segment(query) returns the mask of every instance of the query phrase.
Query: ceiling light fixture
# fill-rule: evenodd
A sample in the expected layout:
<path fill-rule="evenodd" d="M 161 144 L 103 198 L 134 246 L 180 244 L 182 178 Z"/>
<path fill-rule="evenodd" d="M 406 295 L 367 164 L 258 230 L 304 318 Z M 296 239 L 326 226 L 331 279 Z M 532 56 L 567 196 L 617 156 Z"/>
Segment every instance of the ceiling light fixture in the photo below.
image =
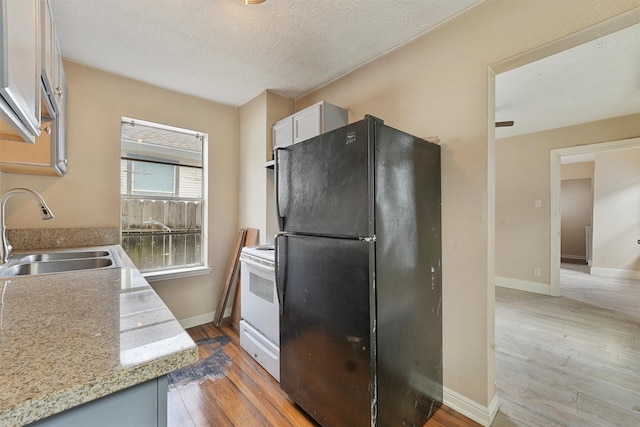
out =
<path fill-rule="evenodd" d="M 258 4 L 263 2 L 266 0 L 240 0 L 243 1 L 245 5 L 256 4 Z"/>

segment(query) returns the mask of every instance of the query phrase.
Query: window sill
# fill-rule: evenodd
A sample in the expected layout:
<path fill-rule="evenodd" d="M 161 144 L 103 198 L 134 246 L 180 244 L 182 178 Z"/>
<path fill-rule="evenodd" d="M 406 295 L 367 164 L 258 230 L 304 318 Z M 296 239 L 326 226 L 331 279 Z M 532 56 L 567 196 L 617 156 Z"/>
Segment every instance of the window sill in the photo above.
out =
<path fill-rule="evenodd" d="M 149 283 L 154 282 L 176 279 L 194 276 L 203 275 L 209 274 L 212 271 L 211 267 L 201 266 L 196 267 L 180 268 L 179 269 L 159 271 L 152 272 L 142 273 L 143 276 Z"/>

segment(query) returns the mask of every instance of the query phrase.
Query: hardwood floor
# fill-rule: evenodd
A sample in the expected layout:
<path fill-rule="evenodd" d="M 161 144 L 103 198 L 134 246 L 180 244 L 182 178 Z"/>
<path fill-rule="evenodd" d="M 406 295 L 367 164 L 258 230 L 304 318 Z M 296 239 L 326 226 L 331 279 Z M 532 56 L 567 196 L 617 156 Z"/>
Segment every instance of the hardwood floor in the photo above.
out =
<path fill-rule="evenodd" d="M 200 362 L 171 376 L 168 397 L 168 427 L 266 426 L 283 427 L 289 426 L 304 427 L 318 425 L 295 405 L 280 388 L 278 383 L 240 347 L 238 333 L 227 325 L 218 330 L 211 323 L 187 330 L 195 341 L 200 341 Z M 435 412 L 434 416 L 426 423 L 424 427 L 475 427 L 480 425 L 444 406 Z"/>
<path fill-rule="evenodd" d="M 564 264 L 561 274 L 561 298 L 550 297 L 496 287 L 496 381 L 501 405 L 493 427 L 537 426 L 640 427 L 640 282 L 632 280 L 604 279 L 589 275 L 583 266 Z M 218 330 L 211 323 L 187 330 L 195 341 L 206 340 L 200 346 L 201 361 L 211 360 L 212 364 L 201 363 L 190 372 L 173 378 L 177 384 L 170 386 L 168 397 L 169 427 L 244 426 L 314 426 L 318 425 L 289 400 L 276 381 L 240 348 L 238 333 L 227 325 Z M 475 422 L 443 406 L 424 427 L 462 427 L 479 426 Z"/>
<path fill-rule="evenodd" d="M 598 278 L 587 274 L 584 267 L 564 263 L 561 274 L 561 297 L 550 297 L 496 287 L 496 379 L 501 408 L 492 426 L 589 426 L 640 427 L 640 281 Z"/>

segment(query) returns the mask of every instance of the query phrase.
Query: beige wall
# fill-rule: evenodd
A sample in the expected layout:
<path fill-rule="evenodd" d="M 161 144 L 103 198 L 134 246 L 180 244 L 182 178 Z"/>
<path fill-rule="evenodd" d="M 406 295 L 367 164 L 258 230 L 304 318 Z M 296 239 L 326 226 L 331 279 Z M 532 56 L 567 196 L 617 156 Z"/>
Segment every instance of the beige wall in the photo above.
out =
<path fill-rule="evenodd" d="M 268 144 L 267 159 L 271 160 L 273 157 L 272 150 L 273 152 L 272 129 L 272 124 L 294 113 L 294 100 L 268 91 L 267 104 L 267 122 Z M 266 233 L 266 243 L 273 244 L 275 235 L 279 232 L 279 228 L 277 220 L 274 185 L 274 173 L 273 169 L 267 169 L 267 201 L 266 212 L 267 216 Z"/>
<path fill-rule="evenodd" d="M 592 273 L 610 273 L 615 276 L 617 273 L 640 272 L 640 246 L 637 242 L 640 237 L 640 149 L 631 149 L 600 153 L 596 154 L 596 165 L 594 173 L 594 211 L 593 256 Z M 638 279 L 638 274 L 629 276 Z"/>
<path fill-rule="evenodd" d="M 505 278 L 538 283 L 547 286 L 550 282 L 550 167 L 550 150 L 629 138 L 640 136 L 640 114 L 617 118 L 497 140 L 496 163 L 496 275 Z M 541 268 L 541 277 L 534 276 L 534 268 Z M 542 204 L 541 208 L 535 208 L 534 200 L 541 200 Z"/>
<path fill-rule="evenodd" d="M 274 93 L 270 91 L 265 91 L 239 108 L 239 138 L 240 160 L 239 171 L 240 188 L 239 201 L 239 228 L 251 227 L 260 229 L 260 244 L 273 243 L 273 237 L 277 232 L 273 185 L 273 169 L 265 169 L 265 162 L 272 159 L 272 142 L 271 125 L 277 121 L 293 113 L 293 100 Z"/>
<path fill-rule="evenodd" d="M 594 173 L 594 168 L 595 164 L 594 161 L 586 161 L 582 162 L 563 164 L 561 166 L 561 180 L 581 179 L 586 178 L 593 179 Z"/>
<path fill-rule="evenodd" d="M 592 211 L 593 203 L 592 180 L 589 178 L 579 178 L 577 179 L 569 179 L 561 181 L 561 257 L 572 259 L 586 260 L 586 234 L 585 227 L 592 225 Z"/>
<path fill-rule="evenodd" d="M 209 134 L 209 237 L 209 263 L 213 270 L 210 275 L 156 283 L 154 287 L 178 319 L 186 319 L 213 312 L 219 297 L 227 263 L 237 233 L 238 179 L 237 109 L 177 93 L 85 67 L 71 62 L 64 62 L 68 86 L 68 173 L 62 177 L 46 177 L 4 173 L 2 180 L 3 190 L 22 185 L 41 192 L 56 215 L 54 220 L 43 222 L 29 200 L 16 198 L 8 204 L 7 225 L 12 228 L 120 227 L 120 202 L 119 197 L 120 119 L 124 116 L 205 132 Z"/>
<path fill-rule="evenodd" d="M 586 259 L 587 254 L 586 245 L 586 234 L 584 226 L 592 225 L 593 207 L 593 190 L 594 161 L 561 164 L 561 256 L 568 258 Z"/>
<path fill-rule="evenodd" d="M 577 257 L 586 259 L 587 253 L 587 241 L 584 226 L 593 224 L 593 169 L 596 162 L 590 161 L 583 162 L 563 164 L 560 171 L 561 177 L 561 224 L 560 229 L 561 235 L 560 239 L 561 245 L 560 252 L 563 257 L 572 258 Z"/>
<path fill-rule="evenodd" d="M 504 1 L 487 0 L 482 4 L 405 45 L 357 69 L 316 91 L 296 100 L 296 109 L 301 109 L 323 99 L 349 109 L 350 121 L 358 120 L 368 113 L 384 119 L 387 124 L 419 136 L 440 136 L 442 146 L 443 276 L 444 348 L 444 383 L 446 390 L 452 390 L 486 408 L 495 396 L 494 353 L 493 235 L 494 231 L 493 185 L 490 170 L 493 145 L 489 143 L 494 115 L 489 92 L 490 66 L 550 43 L 640 5 L 639 0 L 609 2 L 605 8 L 599 0 L 566 1 L 544 0 Z"/>
<path fill-rule="evenodd" d="M 266 231 L 266 171 L 264 166 L 267 150 L 267 135 L 265 131 L 266 121 L 267 92 L 264 92 L 239 108 L 239 147 L 240 153 L 239 176 L 240 191 L 239 196 L 239 228 L 256 228 L 260 230 L 260 242 L 264 244 Z"/>
<path fill-rule="evenodd" d="M 491 171 L 493 159 L 492 124 L 494 120 L 489 67 L 568 36 L 640 5 L 640 0 L 609 1 L 604 8 L 602 0 L 523 0 L 517 1 L 487 0 L 474 9 L 296 101 L 297 110 L 323 99 L 349 109 L 351 122 L 370 112 L 390 125 L 420 136 L 438 135 L 442 140 L 443 186 L 444 386 L 485 408 L 495 395 L 493 346 L 494 305 L 493 280 L 494 188 Z M 239 225 L 238 118 L 236 109 L 167 91 L 72 64 L 65 63 L 69 85 L 69 174 L 61 179 L 4 174 L 1 182 L 4 189 L 22 184 L 43 192 L 58 215 L 57 222 L 41 223 L 35 213 L 16 202 L 9 209 L 8 226 L 18 227 L 117 226 L 119 222 L 118 168 L 119 148 L 119 119 L 124 115 L 210 133 L 210 260 L 214 269 L 212 275 L 154 285 L 179 319 L 211 312 L 217 301 L 225 267 Z M 624 138 L 630 124 L 584 133 L 584 142 Z M 543 181 L 549 176 L 547 152 L 546 164 L 527 170 Z M 535 187 L 525 199 L 544 198 L 544 191 Z M 572 145 L 576 138 L 554 143 Z"/>

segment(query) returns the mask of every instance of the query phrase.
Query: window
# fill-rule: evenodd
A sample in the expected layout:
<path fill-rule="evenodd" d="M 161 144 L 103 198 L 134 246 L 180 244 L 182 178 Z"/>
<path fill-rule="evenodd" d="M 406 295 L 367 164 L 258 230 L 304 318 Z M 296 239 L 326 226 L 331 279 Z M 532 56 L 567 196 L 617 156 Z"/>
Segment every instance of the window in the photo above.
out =
<path fill-rule="evenodd" d="M 122 247 L 138 268 L 147 278 L 164 278 L 175 277 L 208 270 L 205 266 L 206 254 L 206 168 L 207 138 L 206 134 L 128 118 L 122 118 L 121 129 L 121 213 Z"/>

